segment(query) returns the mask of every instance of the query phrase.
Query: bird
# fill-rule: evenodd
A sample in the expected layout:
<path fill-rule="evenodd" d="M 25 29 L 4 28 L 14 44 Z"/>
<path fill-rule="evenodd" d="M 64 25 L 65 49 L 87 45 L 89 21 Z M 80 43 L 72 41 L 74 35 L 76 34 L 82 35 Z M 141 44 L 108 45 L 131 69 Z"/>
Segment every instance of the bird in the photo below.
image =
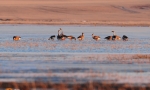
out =
<path fill-rule="evenodd" d="M 72 39 L 76 40 L 77 39 L 73 36 L 67 36 L 68 39 L 72 40 Z"/>
<path fill-rule="evenodd" d="M 92 34 L 92 38 L 97 41 L 101 39 L 100 38 L 99 36 L 94 36 L 94 34 Z"/>
<path fill-rule="evenodd" d="M 19 36 L 13 36 L 13 40 L 16 41 L 20 40 L 22 38 Z"/>
<path fill-rule="evenodd" d="M 60 35 L 61 36 L 67 38 L 67 35 L 64 35 L 64 34 L 61 28 L 60 27 L 60 31 L 62 31 Z"/>
<path fill-rule="evenodd" d="M 108 36 L 103 39 L 112 40 L 112 36 Z"/>
<path fill-rule="evenodd" d="M 123 41 L 128 41 L 128 37 L 125 35 L 123 35 L 122 38 Z"/>
<path fill-rule="evenodd" d="M 81 35 L 77 37 L 79 41 L 80 40 L 83 40 L 84 38 L 84 33 L 82 31 L 82 35 Z"/>
<path fill-rule="evenodd" d="M 59 41 L 60 37 L 60 33 L 59 35 L 60 30 L 58 30 L 57 40 L 58 39 Z"/>
<path fill-rule="evenodd" d="M 62 30 L 61 29 L 59 30 L 58 31 L 57 39 L 60 40 L 65 40 L 67 38 L 65 37 L 61 34 L 58 33 Z"/>
<path fill-rule="evenodd" d="M 112 40 L 121 40 L 121 37 L 115 34 L 115 31 L 111 31 L 113 32 Z"/>
<path fill-rule="evenodd" d="M 54 40 L 55 36 L 56 35 L 51 35 L 53 36 L 50 36 L 48 40 Z"/>
<path fill-rule="evenodd" d="M 59 35 L 66 38 L 69 36 L 65 35 L 64 34 L 62 30 L 62 33 Z"/>

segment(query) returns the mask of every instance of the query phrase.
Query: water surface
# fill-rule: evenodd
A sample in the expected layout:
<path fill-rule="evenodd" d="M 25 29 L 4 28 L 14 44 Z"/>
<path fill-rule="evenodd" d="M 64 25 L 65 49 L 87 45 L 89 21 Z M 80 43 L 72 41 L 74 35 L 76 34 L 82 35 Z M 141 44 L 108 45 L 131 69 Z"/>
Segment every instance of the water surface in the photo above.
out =
<path fill-rule="evenodd" d="M 149 56 L 150 50 L 150 35 L 149 27 L 126 27 L 104 26 L 65 26 L 33 25 L 0 25 L 0 69 L 1 67 L 0 81 L 6 82 L 13 81 L 34 81 L 38 80 L 49 81 L 58 83 L 64 81 L 70 81 L 75 79 L 77 82 L 82 83 L 92 81 L 102 82 L 103 81 L 111 81 L 115 83 L 150 84 L 150 58 L 134 58 L 139 54 L 145 55 Z M 47 39 L 52 35 L 57 35 L 58 28 L 62 28 L 64 34 L 68 35 L 72 35 L 78 37 L 83 31 L 85 35 L 85 39 L 82 41 L 75 40 L 70 40 L 60 41 L 56 39 L 56 37 L 54 41 Z M 120 36 L 126 35 L 129 37 L 129 41 L 108 41 L 104 39 L 107 36 L 112 35 L 112 30 L 116 31 L 116 34 Z M 92 33 L 101 37 L 101 41 L 96 41 L 92 39 Z M 12 38 L 14 35 L 18 35 L 23 38 L 19 41 L 13 41 Z"/>

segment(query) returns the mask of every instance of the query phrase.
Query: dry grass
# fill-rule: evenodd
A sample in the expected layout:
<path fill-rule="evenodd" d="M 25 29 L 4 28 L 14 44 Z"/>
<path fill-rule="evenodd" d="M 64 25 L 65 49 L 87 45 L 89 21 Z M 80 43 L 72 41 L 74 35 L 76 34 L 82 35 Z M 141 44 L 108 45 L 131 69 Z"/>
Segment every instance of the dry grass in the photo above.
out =
<path fill-rule="evenodd" d="M 21 83 L 14 82 L 10 82 L 6 83 L 1 82 L 0 85 L 1 88 L 4 89 L 8 88 L 8 87 L 10 88 L 24 90 L 38 89 L 43 90 L 51 89 L 54 90 L 148 90 L 150 89 L 150 85 L 145 86 L 145 88 L 143 85 L 143 87 L 131 85 L 132 84 L 116 84 L 103 82 L 99 83 L 95 82 L 90 82 L 82 84 L 67 84 L 63 83 L 57 84 L 53 83 L 39 82 L 19 82 Z"/>
<path fill-rule="evenodd" d="M 132 58 L 135 59 L 149 59 L 150 61 L 150 54 L 135 54 L 137 55 L 133 55 Z"/>

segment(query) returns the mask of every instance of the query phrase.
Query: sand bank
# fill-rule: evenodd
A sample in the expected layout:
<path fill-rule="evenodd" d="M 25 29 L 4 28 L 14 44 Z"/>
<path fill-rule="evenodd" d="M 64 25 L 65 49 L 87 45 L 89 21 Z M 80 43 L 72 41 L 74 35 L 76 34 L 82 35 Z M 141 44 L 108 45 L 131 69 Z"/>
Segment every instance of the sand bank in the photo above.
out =
<path fill-rule="evenodd" d="M 93 1 L 87 0 L 62 0 L 64 1 L 58 0 L 11 0 L 7 0 L 3 1 L 0 1 L 0 24 L 38 24 L 59 25 L 107 25 L 128 26 L 150 26 L 150 17 L 149 19 L 150 14 L 149 9 L 150 11 L 150 4 L 149 0 L 128 0 L 124 1 L 116 0 L 104 0 L 106 1 L 98 0 L 91 0 Z"/>

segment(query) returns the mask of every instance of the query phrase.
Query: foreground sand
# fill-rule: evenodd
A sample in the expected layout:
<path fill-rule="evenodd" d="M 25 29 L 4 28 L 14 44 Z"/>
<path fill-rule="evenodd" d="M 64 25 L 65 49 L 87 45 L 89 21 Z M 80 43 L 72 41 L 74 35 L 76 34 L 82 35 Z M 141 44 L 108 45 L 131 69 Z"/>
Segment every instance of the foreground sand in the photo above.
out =
<path fill-rule="evenodd" d="M 62 0 L 13 0 L 1 0 L 0 3 L 0 24 L 40 24 L 61 25 L 72 25 L 76 24 L 81 25 L 89 25 L 87 24 L 94 25 L 109 25 L 130 26 L 150 26 L 150 17 L 149 19 L 150 13 L 150 1 L 148 0 Z"/>

